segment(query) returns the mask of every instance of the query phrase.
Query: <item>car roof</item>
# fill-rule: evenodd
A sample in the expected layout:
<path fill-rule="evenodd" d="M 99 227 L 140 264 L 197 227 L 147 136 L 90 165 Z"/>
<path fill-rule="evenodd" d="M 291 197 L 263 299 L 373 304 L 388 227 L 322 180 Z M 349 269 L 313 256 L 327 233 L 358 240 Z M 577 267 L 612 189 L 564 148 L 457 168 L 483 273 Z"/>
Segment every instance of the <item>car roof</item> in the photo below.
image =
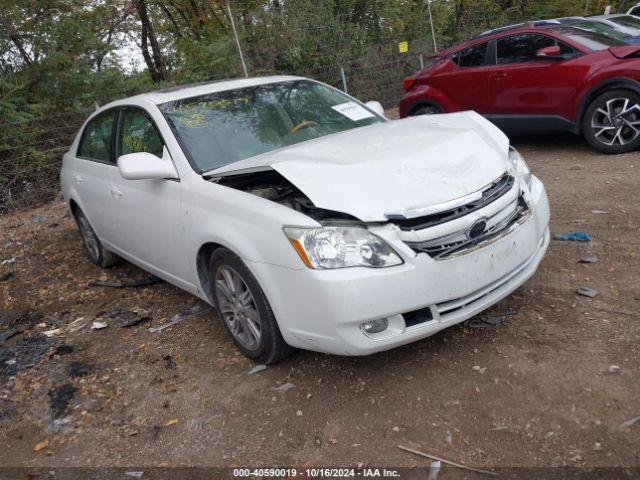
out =
<path fill-rule="evenodd" d="M 623 16 L 631 16 L 625 13 L 618 13 L 616 14 L 611 14 L 595 15 L 589 16 L 586 18 L 591 19 L 599 19 L 606 20 L 611 18 L 615 18 Z"/>
<path fill-rule="evenodd" d="M 247 78 L 215 81 L 169 87 L 117 100 L 110 103 L 101 108 L 100 110 L 116 106 L 130 103 L 134 101 L 150 102 L 157 105 L 182 99 L 219 92 L 274 83 L 297 80 L 306 80 L 305 78 L 296 76 L 279 75 L 275 76 L 253 77 Z"/>

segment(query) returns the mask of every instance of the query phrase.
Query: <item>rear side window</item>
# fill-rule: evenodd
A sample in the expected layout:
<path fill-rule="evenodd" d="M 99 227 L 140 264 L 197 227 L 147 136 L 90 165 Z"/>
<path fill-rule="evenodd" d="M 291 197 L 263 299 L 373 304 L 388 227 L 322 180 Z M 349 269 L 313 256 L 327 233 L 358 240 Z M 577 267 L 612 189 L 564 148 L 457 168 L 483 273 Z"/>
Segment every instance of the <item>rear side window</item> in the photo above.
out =
<path fill-rule="evenodd" d="M 164 144 L 160 135 L 147 113 L 140 109 L 134 108 L 128 108 L 123 110 L 118 142 L 120 155 L 142 152 L 151 153 L 162 159 Z"/>
<path fill-rule="evenodd" d="M 105 162 L 112 162 L 112 131 L 116 112 L 112 111 L 101 115 L 90 121 L 85 128 L 78 150 L 78 157 Z"/>
<path fill-rule="evenodd" d="M 454 54 L 450 59 L 460 67 L 474 67 L 486 65 L 487 42 L 468 48 Z"/>
<path fill-rule="evenodd" d="M 499 39 L 497 42 L 497 64 L 507 64 L 531 62 L 540 60 L 537 56 L 537 51 L 543 48 L 559 45 L 561 55 L 572 56 L 575 52 L 571 47 L 548 36 L 536 34 L 522 34 L 518 35 L 514 35 Z"/>

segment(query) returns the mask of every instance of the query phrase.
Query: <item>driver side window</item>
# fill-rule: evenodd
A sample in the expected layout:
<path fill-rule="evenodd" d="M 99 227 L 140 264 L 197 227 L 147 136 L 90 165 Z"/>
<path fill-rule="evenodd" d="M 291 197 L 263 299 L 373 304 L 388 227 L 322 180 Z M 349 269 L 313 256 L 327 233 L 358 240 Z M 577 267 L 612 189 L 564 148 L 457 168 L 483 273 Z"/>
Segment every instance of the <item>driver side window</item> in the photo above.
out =
<path fill-rule="evenodd" d="M 126 108 L 122 110 L 118 139 L 118 147 L 119 155 L 123 155 L 132 153 L 147 152 L 162 158 L 164 143 L 154 124 L 145 111 L 137 108 Z"/>
<path fill-rule="evenodd" d="M 504 37 L 497 40 L 497 65 L 534 62 L 541 60 L 536 56 L 539 49 L 559 45 L 561 56 L 567 58 L 576 52 L 573 48 L 548 36 L 537 34 L 521 34 Z"/>

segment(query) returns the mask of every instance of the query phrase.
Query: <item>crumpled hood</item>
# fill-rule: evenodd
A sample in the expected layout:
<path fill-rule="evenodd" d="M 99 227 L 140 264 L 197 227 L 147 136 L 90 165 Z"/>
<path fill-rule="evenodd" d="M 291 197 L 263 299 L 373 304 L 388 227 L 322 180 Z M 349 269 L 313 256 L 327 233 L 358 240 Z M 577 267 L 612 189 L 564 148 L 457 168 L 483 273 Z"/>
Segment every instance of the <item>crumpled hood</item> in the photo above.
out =
<path fill-rule="evenodd" d="M 499 129 L 475 112 L 456 113 L 414 117 L 382 123 L 316 139 L 238 162 L 209 173 L 213 175 L 268 166 L 275 170 L 301 190 L 317 207 L 349 214 L 365 222 L 384 221 L 391 216 L 415 217 L 434 206 L 466 196 L 483 188 L 502 175 L 511 166 L 508 157 L 508 139 Z"/>

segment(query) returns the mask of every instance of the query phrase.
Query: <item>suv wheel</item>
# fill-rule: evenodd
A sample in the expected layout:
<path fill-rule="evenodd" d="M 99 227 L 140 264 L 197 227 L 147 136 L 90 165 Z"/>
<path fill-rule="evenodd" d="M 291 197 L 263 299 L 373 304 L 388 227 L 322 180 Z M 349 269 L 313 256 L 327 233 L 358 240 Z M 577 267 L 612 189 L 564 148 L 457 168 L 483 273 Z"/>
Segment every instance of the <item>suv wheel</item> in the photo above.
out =
<path fill-rule="evenodd" d="M 614 90 L 605 93 L 596 98 L 589 106 L 585 114 L 582 127 L 585 139 L 595 148 L 603 153 L 614 154 L 629 152 L 640 147 L 640 95 L 629 90 Z"/>
<path fill-rule="evenodd" d="M 227 249 L 221 248 L 214 252 L 211 259 L 209 271 L 213 296 L 218 314 L 226 328 L 231 335 L 237 347 L 248 357 L 259 363 L 272 363 L 285 357 L 291 352 L 292 348 L 286 344 L 280 332 L 274 315 L 264 293 L 255 278 L 239 257 Z"/>
<path fill-rule="evenodd" d="M 421 106 L 411 113 L 411 116 L 426 115 L 428 115 L 439 114 L 443 112 L 437 107 L 433 105 L 428 105 L 424 106 Z"/>
<path fill-rule="evenodd" d="M 121 257 L 105 248 L 102 244 L 92 228 L 83 212 L 78 209 L 73 213 L 83 242 L 86 253 L 90 260 L 97 265 L 103 268 L 108 268 L 113 266 L 121 261 Z"/>

